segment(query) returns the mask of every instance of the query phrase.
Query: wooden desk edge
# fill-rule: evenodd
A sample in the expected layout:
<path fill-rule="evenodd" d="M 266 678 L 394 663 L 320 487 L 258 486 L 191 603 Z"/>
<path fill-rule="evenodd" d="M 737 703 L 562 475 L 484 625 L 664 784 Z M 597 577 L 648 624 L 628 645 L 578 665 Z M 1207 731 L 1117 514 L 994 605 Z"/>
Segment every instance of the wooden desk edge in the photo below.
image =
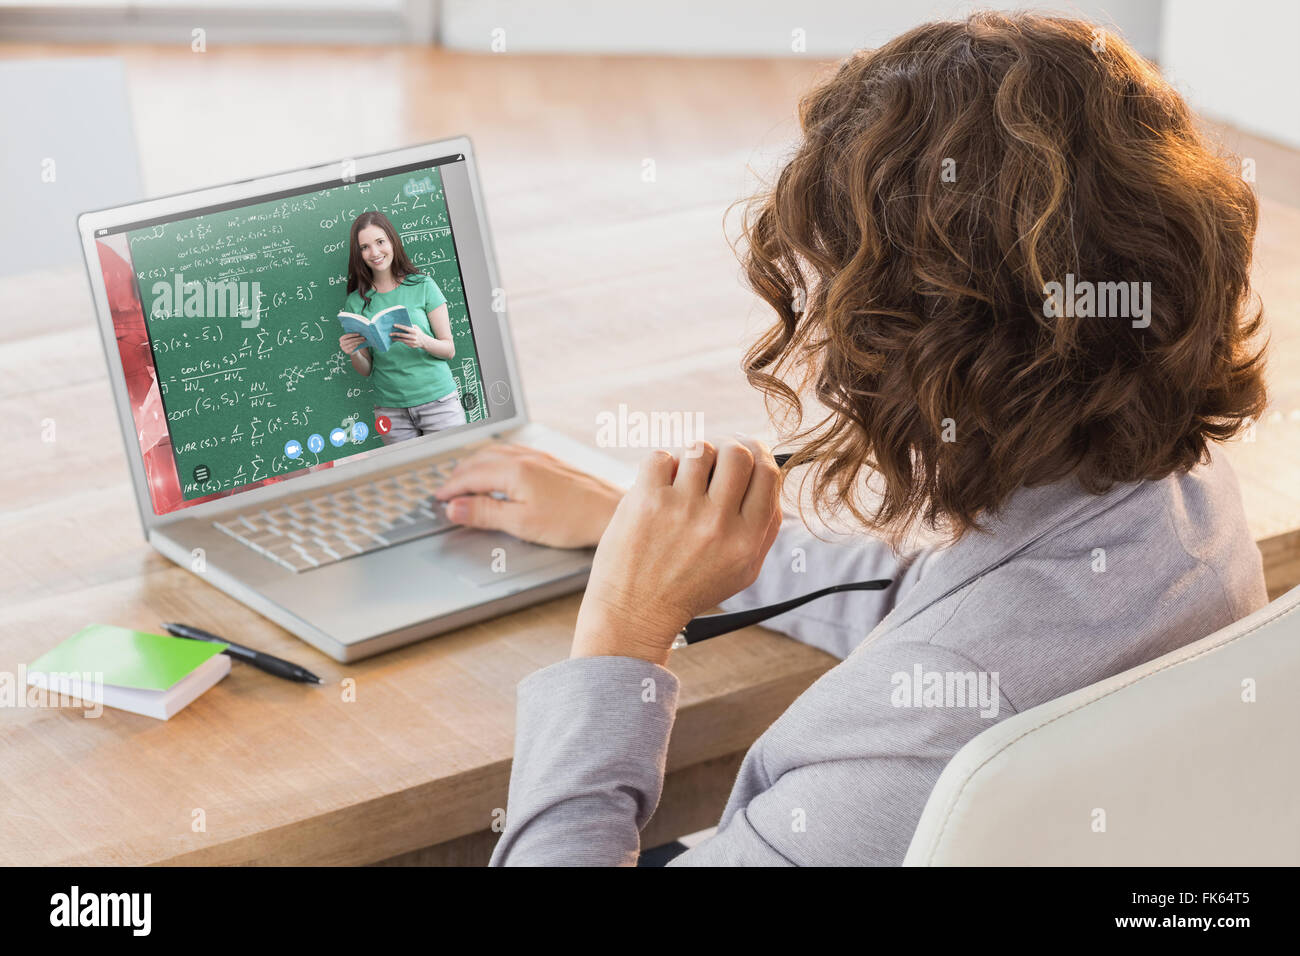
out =
<path fill-rule="evenodd" d="M 1268 596 L 1270 601 L 1300 584 L 1300 527 L 1261 539 L 1257 543 L 1261 553 Z"/>
<path fill-rule="evenodd" d="M 490 830 L 491 816 L 484 808 L 505 808 L 511 761 L 505 760 L 483 768 L 432 781 L 337 810 L 152 861 L 147 865 L 360 865 L 382 863 L 473 838 L 478 853 L 483 840 L 499 836 Z M 716 823 L 744 753 L 758 736 L 814 681 L 838 662 L 831 656 L 810 648 L 809 663 L 769 681 L 757 683 L 738 691 L 688 704 L 679 709 L 667 760 L 664 796 L 646 834 L 687 826 L 666 839 Z M 469 787 L 473 798 L 449 801 L 467 808 L 443 819 L 437 809 L 448 793 Z M 699 730 L 699 724 L 711 727 L 707 736 Z M 727 713 L 740 719 L 725 720 Z"/>
<path fill-rule="evenodd" d="M 511 763 L 507 759 L 486 767 L 436 780 L 316 816 L 144 863 L 151 865 L 299 865 L 431 864 L 438 862 L 484 863 L 499 835 L 484 827 L 483 806 L 505 806 Z M 766 727 L 808 686 L 837 661 L 821 654 L 809 665 L 739 691 L 685 705 L 678 713 L 661 803 L 646 829 L 646 840 L 661 842 L 716 823 L 744 754 L 757 735 L 743 732 L 743 725 Z M 1300 528 L 1259 540 L 1270 600 L 1300 584 Z M 449 793 L 468 786 L 476 792 L 472 800 L 451 801 L 473 807 L 448 818 L 438 818 L 437 809 Z M 745 719 L 707 738 L 692 727 L 699 722 L 715 725 L 721 714 L 738 712 L 747 710 Z M 58 863 L 95 865 L 100 860 L 75 857 Z M 433 827 L 411 819 L 422 814 L 432 815 Z"/>

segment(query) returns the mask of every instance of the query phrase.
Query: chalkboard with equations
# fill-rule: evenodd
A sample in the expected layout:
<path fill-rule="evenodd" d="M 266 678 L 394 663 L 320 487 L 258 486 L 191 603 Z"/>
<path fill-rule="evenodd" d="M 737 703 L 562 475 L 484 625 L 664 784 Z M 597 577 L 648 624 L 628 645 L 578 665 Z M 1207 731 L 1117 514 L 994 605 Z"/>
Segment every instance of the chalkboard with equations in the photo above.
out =
<path fill-rule="evenodd" d="M 415 267 L 432 277 L 446 297 L 456 353 L 450 364 L 469 423 L 482 419 L 485 408 L 479 369 L 439 171 L 433 167 L 133 230 L 128 236 L 184 498 L 192 499 L 383 446 L 375 429 L 371 380 L 356 373 L 337 342 L 343 330 L 335 317 L 345 301 L 349 233 L 352 221 L 363 212 L 377 209 L 390 217 Z"/>

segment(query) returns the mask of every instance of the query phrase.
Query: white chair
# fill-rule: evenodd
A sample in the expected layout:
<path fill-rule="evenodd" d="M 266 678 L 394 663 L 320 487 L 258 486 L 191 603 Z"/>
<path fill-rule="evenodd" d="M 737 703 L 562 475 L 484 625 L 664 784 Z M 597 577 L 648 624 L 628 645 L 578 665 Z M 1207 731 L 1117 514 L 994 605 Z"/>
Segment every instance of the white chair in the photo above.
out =
<path fill-rule="evenodd" d="M 944 769 L 927 803 L 903 865 L 1300 865 L 1300 586 L 1241 621 L 1153 661 L 1002 721 L 968 742 Z"/>
<path fill-rule="evenodd" d="M 143 194 L 124 66 L 120 58 L 76 57 L 65 59 L 19 59 L 0 62 L 0 130 L 5 131 L 6 144 L 0 152 L 0 205 L 7 227 L 0 231 L 0 276 L 25 276 L 24 292 L 31 291 L 30 273 L 75 268 L 77 323 L 88 323 L 92 316 L 76 219 L 83 212 L 142 199 Z M 43 301 L 48 285 L 52 299 L 59 285 L 70 284 L 63 273 L 43 279 L 31 301 Z"/>

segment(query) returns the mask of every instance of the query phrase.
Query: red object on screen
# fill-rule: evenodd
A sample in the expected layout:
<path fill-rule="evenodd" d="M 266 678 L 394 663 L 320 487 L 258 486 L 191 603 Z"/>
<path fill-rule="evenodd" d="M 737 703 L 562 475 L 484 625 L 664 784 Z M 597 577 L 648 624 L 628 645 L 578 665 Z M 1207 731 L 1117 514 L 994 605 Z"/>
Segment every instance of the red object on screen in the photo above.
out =
<path fill-rule="evenodd" d="M 183 508 L 229 496 L 237 490 L 263 486 L 289 478 L 292 474 L 269 478 L 232 489 L 189 500 L 183 498 L 149 341 L 132 265 L 117 251 L 101 240 L 97 247 L 133 419 L 142 454 L 146 479 L 156 514 L 164 514 Z M 309 470 L 332 467 L 333 462 L 325 462 Z"/>

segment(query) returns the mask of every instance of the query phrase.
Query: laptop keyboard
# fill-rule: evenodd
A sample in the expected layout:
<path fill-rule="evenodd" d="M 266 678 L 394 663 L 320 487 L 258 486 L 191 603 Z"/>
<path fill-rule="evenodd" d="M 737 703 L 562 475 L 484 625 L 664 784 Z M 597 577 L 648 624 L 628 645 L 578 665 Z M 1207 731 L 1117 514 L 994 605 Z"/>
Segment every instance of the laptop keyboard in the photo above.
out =
<path fill-rule="evenodd" d="M 369 483 L 247 512 L 212 523 L 216 528 L 263 556 L 297 573 L 457 527 L 445 518 L 443 504 L 432 497 L 457 463 L 455 459 L 445 459 Z"/>

